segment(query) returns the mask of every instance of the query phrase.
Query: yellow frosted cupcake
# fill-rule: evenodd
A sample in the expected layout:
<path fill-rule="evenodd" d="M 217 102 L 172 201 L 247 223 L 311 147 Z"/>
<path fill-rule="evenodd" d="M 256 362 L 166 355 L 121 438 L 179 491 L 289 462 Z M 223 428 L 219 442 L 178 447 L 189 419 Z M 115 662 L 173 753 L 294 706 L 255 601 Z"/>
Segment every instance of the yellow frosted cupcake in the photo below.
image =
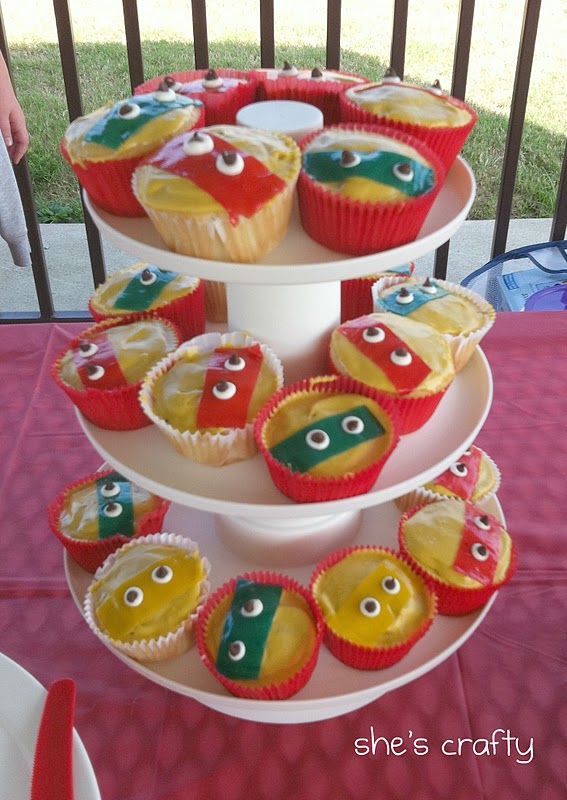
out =
<path fill-rule="evenodd" d="M 168 247 L 177 252 L 201 258 L 232 262 L 253 262 L 260 259 L 280 242 L 287 230 L 295 185 L 300 166 L 300 151 L 290 136 L 236 126 L 220 125 L 200 129 L 192 134 L 177 136 L 136 170 L 133 181 L 134 192 Z"/>

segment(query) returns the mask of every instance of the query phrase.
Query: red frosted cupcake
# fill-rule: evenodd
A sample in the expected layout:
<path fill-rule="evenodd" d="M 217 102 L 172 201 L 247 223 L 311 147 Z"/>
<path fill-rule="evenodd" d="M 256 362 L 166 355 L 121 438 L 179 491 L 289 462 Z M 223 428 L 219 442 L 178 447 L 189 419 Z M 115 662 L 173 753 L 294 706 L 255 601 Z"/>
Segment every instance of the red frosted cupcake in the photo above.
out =
<path fill-rule="evenodd" d="M 341 121 L 346 122 L 382 125 L 410 135 L 424 142 L 441 160 L 448 172 L 477 121 L 477 113 L 461 100 L 443 93 L 437 81 L 433 86 L 426 88 L 403 82 L 391 75 L 379 83 L 369 83 L 348 88 L 340 95 Z"/>
<path fill-rule="evenodd" d="M 298 191 L 301 222 L 308 235 L 323 245 L 337 252 L 358 256 L 390 249 L 414 240 L 418 235 L 444 180 L 444 170 L 438 158 L 416 139 L 386 128 L 342 125 L 323 129 L 301 140 L 302 164 L 298 182 Z"/>
<path fill-rule="evenodd" d="M 120 216 L 135 217 L 145 216 L 145 212 L 134 196 L 131 185 L 133 172 L 145 156 L 152 153 L 174 136 L 204 123 L 203 103 L 177 95 L 166 86 L 156 86 L 154 91 L 125 99 L 74 120 L 66 130 L 60 146 L 61 152 L 72 168 L 82 188 L 86 190 L 93 202 L 106 211 Z"/>
<path fill-rule="evenodd" d="M 517 558 L 514 543 L 502 524 L 494 517 L 475 504 L 457 499 L 447 499 L 408 510 L 401 518 L 398 531 L 400 549 L 417 569 L 430 581 L 438 597 L 440 614 L 459 615 L 471 612 L 483 606 L 499 588 L 510 580 L 515 571 Z"/>
<path fill-rule="evenodd" d="M 372 313 L 373 309 L 372 286 L 378 280 L 387 276 L 411 276 L 415 268 L 414 262 L 410 262 L 401 266 L 392 268 L 382 272 L 360 278 L 341 281 L 341 322 L 367 314 Z"/>
<path fill-rule="evenodd" d="M 325 643 L 337 659 L 357 669 L 380 669 L 388 667 L 402 659 L 429 629 L 436 614 L 436 599 L 426 582 L 413 568 L 406 558 L 386 548 L 371 546 L 356 546 L 332 553 L 316 567 L 311 580 L 311 592 L 325 622 Z"/>
<path fill-rule="evenodd" d="M 85 330 L 69 344 L 52 365 L 52 377 L 86 418 L 99 427 L 111 430 L 129 430 L 143 427 L 151 423 L 139 404 L 138 395 L 144 375 L 160 360 L 178 347 L 182 339 L 178 329 L 168 320 L 147 316 L 133 320 L 126 317 L 101 322 Z"/>
<path fill-rule="evenodd" d="M 280 491 L 297 502 L 314 502 L 331 500 L 361 494 L 370 490 L 399 440 L 397 414 L 388 399 L 379 397 L 374 391 L 353 380 L 332 376 L 321 376 L 304 380 L 280 390 L 264 406 L 255 422 L 254 433 L 257 444 L 266 462 L 273 481 Z"/>
<path fill-rule="evenodd" d="M 73 559 L 85 570 L 92 573 L 101 565 L 108 555 L 134 538 L 161 531 L 164 517 L 170 505 L 168 501 L 154 495 L 132 483 L 111 468 L 82 478 L 62 490 L 48 506 L 48 518 L 51 529 Z"/>
<path fill-rule="evenodd" d="M 180 95 L 201 101 L 205 108 L 205 122 L 207 126 L 217 124 L 235 124 L 238 110 L 256 99 L 257 81 L 255 75 L 248 72 L 229 69 L 210 69 L 185 72 L 174 72 L 162 77 L 152 79 L 135 88 L 135 95 L 154 91 L 162 81 Z"/>
<path fill-rule="evenodd" d="M 208 600 L 197 620 L 197 644 L 202 661 L 217 680 L 232 694 L 257 700 L 284 700 L 295 694 L 307 683 L 315 667 L 323 635 L 323 625 L 316 606 L 306 589 L 287 576 L 268 572 L 253 572 L 238 577 L 221 586 Z"/>

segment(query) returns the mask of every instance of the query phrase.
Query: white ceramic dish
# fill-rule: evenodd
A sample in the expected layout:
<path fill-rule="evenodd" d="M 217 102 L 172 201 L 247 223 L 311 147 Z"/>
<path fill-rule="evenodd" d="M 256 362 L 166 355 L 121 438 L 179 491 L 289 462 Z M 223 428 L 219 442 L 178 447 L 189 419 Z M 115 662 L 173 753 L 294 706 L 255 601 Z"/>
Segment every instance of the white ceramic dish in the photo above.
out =
<path fill-rule="evenodd" d="M 23 668 L 5 655 L 0 654 L 0 796 L 6 800 L 29 800 L 36 740 L 45 698 L 47 693 L 43 686 Z M 75 730 L 73 755 L 74 769 L 74 790 L 76 800 L 101 800 L 95 775 L 86 751 Z"/>
<path fill-rule="evenodd" d="M 199 659 L 196 647 L 184 655 L 162 664 L 147 666 L 138 663 L 110 648 L 115 655 L 135 671 L 177 693 L 194 699 L 208 707 L 238 718 L 267 723 L 303 723 L 340 716 L 370 703 L 386 693 L 402 686 L 427 673 L 455 652 L 473 633 L 482 621 L 492 605 L 493 599 L 482 609 L 462 617 L 437 617 L 429 631 L 402 661 L 384 671 L 360 671 L 349 668 L 337 660 L 323 647 L 314 674 L 309 682 L 298 694 L 286 701 L 254 701 L 232 696 L 211 676 Z M 167 530 L 188 536 L 197 541 L 211 563 L 211 581 L 213 589 L 232 577 L 257 566 L 236 556 L 224 547 L 214 534 L 211 515 L 173 505 L 168 513 L 164 526 Z M 399 513 L 393 502 L 365 511 L 356 543 L 385 545 L 397 549 L 397 527 Z M 92 577 L 80 568 L 65 554 L 65 569 L 68 583 L 75 602 L 81 611 L 83 598 Z M 307 586 L 314 564 L 284 570 Z M 494 498 L 481 505 L 504 522 L 498 501 Z"/>

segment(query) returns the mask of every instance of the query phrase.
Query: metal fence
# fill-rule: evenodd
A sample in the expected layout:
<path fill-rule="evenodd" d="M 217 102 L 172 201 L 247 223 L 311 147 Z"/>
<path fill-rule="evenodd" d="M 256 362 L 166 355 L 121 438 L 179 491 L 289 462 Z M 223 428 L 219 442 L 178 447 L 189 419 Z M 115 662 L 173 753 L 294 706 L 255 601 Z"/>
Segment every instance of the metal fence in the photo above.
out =
<path fill-rule="evenodd" d="M 492 258 L 505 251 L 511 211 L 541 6 L 541 0 L 525 0 L 503 163 L 492 246 Z M 0 322 L 47 321 L 58 319 L 83 319 L 81 315 L 57 312 L 52 299 L 29 170 L 25 157 L 15 169 L 29 232 L 35 286 L 39 313 L 0 313 Z M 69 4 L 68 0 L 53 0 L 53 4 L 69 118 L 73 120 L 83 112 Z M 460 0 L 454 55 L 451 94 L 465 100 L 475 5 L 475 0 Z M 132 88 L 144 80 L 143 44 L 141 40 L 137 0 L 122 0 L 130 81 Z M 400 77 L 404 75 L 409 0 L 394 0 L 394 8 L 390 52 L 390 63 Z M 261 67 L 273 67 L 275 58 L 274 0 L 259 0 L 259 44 Z M 326 67 L 339 70 L 341 64 L 341 0 L 327 0 L 326 43 Z M 206 0 L 191 0 L 195 69 L 207 68 L 209 56 Z M 550 240 L 564 239 L 567 225 L 567 152 L 566 148 L 557 190 Z M 85 225 L 94 286 L 102 283 L 106 274 L 100 236 L 88 212 L 84 208 Z M 435 275 L 442 278 L 446 276 L 450 242 L 437 249 L 435 257 Z M 0 46 L 10 70 L 10 58 L 3 20 L 0 0 Z"/>

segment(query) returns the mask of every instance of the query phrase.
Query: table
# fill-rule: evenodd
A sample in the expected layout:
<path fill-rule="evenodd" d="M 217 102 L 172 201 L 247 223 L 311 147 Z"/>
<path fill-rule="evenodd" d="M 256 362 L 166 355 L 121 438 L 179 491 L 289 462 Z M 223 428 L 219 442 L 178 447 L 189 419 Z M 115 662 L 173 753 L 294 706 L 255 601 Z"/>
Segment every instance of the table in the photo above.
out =
<path fill-rule="evenodd" d="M 379 798 L 506 800 L 563 800 L 567 795 L 567 637 L 565 633 L 567 609 L 567 492 L 564 485 L 567 462 L 567 315 L 556 313 L 501 314 L 482 345 L 494 370 L 495 396 L 492 411 L 477 441 L 492 456 L 502 471 L 500 499 L 519 550 L 519 570 L 509 586 L 502 590 L 482 627 L 454 656 L 420 679 L 351 714 L 327 721 L 293 726 L 268 726 L 224 716 L 145 680 L 116 659 L 90 632 L 72 601 L 64 577 L 61 546 L 48 528 L 45 507 L 61 487 L 100 467 L 100 458 L 81 433 L 70 403 L 50 377 L 51 362 L 84 325 L 66 324 L 3 326 L 0 330 L 0 444 L 1 472 L 0 650 L 20 663 L 46 686 L 59 677 L 72 677 L 77 683 L 76 727 L 90 755 L 104 800 L 284 800 L 363 800 Z"/>

